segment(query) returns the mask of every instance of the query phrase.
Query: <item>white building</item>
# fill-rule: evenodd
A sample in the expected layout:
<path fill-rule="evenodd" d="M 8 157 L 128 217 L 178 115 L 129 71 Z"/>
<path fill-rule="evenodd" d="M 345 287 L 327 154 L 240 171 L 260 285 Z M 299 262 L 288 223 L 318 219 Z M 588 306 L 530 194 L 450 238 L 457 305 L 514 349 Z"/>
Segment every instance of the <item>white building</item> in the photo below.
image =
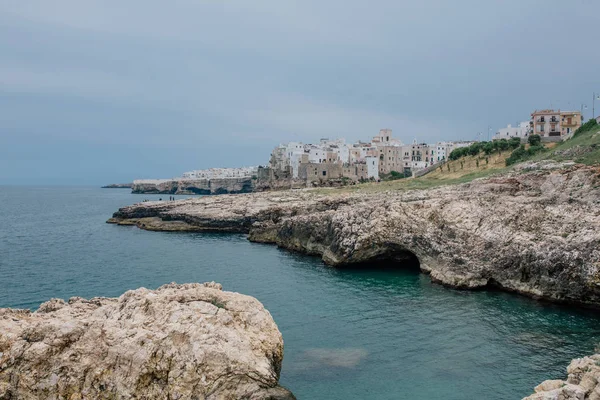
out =
<path fill-rule="evenodd" d="M 241 178 L 250 177 L 257 174 L 258 168 L 256 165 L 251 167 L 231 168 L 213 168 L 205 170 L 197 170 L 186 172 L 182 175 L 182 178 L 189 179 L 207 179 L 230 178 Z"/>
<path fill-rule="evenodd" d="M 492 140 L 509 139 L 513 137 L 517 137 L 522 139 L 528 137 L 530 124 L 527 120 L 526 122 L 521 122 L 518 127 L 513 127 L 509 124 L 506 128 L 499 129 L 497 133 L 493 136 Z"/>
<path fill-rule="evenodd" d="M 379 179 L 379 157 L 375 156 L 367 156 L 365 158 L 367 166 L 367 174 L 368 178 L 374 178 L 375 180 Z"/>

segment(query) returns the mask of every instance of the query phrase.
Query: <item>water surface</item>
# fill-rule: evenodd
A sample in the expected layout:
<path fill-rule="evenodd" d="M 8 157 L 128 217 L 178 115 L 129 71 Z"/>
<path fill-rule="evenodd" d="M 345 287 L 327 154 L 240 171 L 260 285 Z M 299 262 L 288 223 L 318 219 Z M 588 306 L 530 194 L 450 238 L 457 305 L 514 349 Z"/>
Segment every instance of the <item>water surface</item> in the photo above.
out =
<path fill-rule="evenodd" d="M 273 246 L 249 243 L 244 235 L 147 232 L 136 228 L 105 224 L 105 220 L 120 207 L 148 198 L 169 198 L 163 195 L 132 195 L 125 189 L 0 187 L 0 307 L 35 307 L 52 297 L 118 296 L 127 290 L 144 286 L 152 289 L 172 281 L 179 283 L 213 281 L 221 282 L 225 289 L 255 296 L 269 309 L 283 334 L 285 345 L 285 356 L 281 382 L 301 399 L 518 399 L 532 392 L 533 387 L 545 379 L 565 377 L 565 367 L 572 358 L 592 353 L 600 337 L 600 320 L 594 312 L 550 305 L 506 293 L 455 291 L 432 284 L 427 276 L 407 270 L 393 271 L 336 270 L 323 266 L 319 259 L 286 252 Z"/>

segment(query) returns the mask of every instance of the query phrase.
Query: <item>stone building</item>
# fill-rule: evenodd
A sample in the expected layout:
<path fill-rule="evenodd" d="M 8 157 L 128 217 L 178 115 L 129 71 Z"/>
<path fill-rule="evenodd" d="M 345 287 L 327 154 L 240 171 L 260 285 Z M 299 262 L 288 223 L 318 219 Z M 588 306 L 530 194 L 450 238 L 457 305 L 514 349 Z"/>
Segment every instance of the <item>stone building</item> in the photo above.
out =
<path fill-rule="evenodd" d="M 324 180 L 331 179 L 338 179 L 343 177 L 343 166 L 338 163 L 307 163 L 299 166 L 299 173 L 298 177 L 301 179 L 305 179 L 307 182 L 311 182 Z"/>
<path fill-rule="evenodd" d="M 572 133 L 581 126 L 582 122 L 581 112 L 577 111 L 564 111 L 549 109 L 545 109 L 543 110 L 536 110 L 531 114 L 530 129 L 530 134 L 537 134 L 543 137 L 563 137 Z"/>

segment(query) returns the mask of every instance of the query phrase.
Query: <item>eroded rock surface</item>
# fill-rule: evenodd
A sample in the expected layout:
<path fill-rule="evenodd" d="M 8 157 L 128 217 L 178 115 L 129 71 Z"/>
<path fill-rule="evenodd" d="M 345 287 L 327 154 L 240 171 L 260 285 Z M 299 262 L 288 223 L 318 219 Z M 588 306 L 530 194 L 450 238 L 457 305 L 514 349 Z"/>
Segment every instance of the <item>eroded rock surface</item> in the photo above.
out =
<path fill-rule="evenodd" d="M 548 380 L 535 387 L 535 393 L 523 399 L 524 400 L 600 400 L 600 354 L 592 355 L 594 356 L 575 359 L 571 362 L 567 369 L 568 376 L 567 380 Z"/>
<path fill-rule="evenodd" d="M 0 398 L 5 399 L 251 399 L 294 399 L 292 393 L 277 385 L 284 351 L 282 336 L 268 311 L 255 298 L 221 290 L 221 285 L 213 282 L 203 284 L 165 285 L 154 291 L 143 288 L 126 292 L 118 298 L 72 298 L 67 302 L 56 298 L 43 304 L 37 311 L 0 309 Z"/>
<path fill-rule="evenodd" d="M 539 164 L 503 176 L 477 180 L 469 183 L 426 190 L 400 190 L 383 192 L 359 190 L 296 190 L 211 197 L 172 202 L 156 202 L 142 203 L 120 209 L 108 222 L 134 225 L 150 230 L 220 231 L 249 233 L 250 240 L 275 244 L 288 249 L 321 256 L 326 263 L 336 266 L 391 260 L 401 265 L 417 258 L 423 271 L 431 274 L 433 280 L 450 286 L 462 288 L 478 288 L 492 285 L 536 297 L 596 306 L 600 305 L 600 170 L 596 167 Z"/>
<path fill-rule="evenodd" d="M 165 194 L 193 194 L 214 195 L 232 193 L 248 193 L 254 191 L 255 181 L 249 177 L 244 178 L 200 179 L 182 179 L 184 178 L 169 180 L 142 180 L 134 181 L 132 185 L 132 193 Z"/>

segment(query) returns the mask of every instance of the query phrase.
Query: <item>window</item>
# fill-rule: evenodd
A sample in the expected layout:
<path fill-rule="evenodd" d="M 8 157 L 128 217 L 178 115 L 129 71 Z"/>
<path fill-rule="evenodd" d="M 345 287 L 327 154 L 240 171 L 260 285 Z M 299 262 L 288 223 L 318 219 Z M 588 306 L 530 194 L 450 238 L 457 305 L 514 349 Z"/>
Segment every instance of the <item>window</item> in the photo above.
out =
<path fill-rule="evenodd" d="M 326 171 L 324 171 L 326 170 L 322 171 L 322 175 L 325 176 L 326 176 Z"/>

